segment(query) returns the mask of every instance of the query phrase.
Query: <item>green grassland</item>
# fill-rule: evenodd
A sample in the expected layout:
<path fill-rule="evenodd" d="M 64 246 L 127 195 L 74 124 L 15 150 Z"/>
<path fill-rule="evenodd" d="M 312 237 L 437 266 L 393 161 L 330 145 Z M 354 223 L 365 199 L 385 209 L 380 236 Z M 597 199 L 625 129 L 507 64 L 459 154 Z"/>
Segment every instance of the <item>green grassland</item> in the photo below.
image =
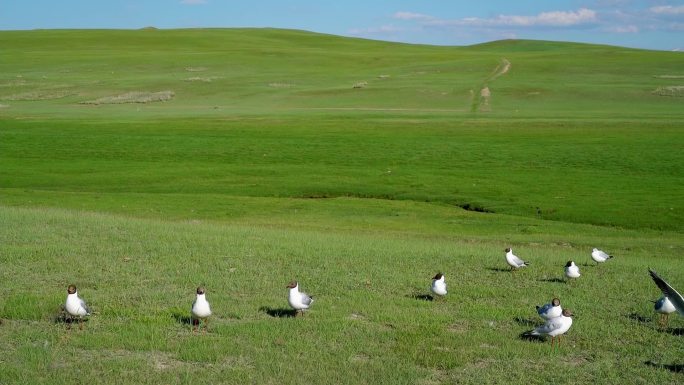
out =
<path fill-rule="evenodd" d="M 0 31 L 0 350 L 0 384 L 35 383 L 375 383 L 388 384 L 601 382 L 630 384 L 682 382 L 684 319 L 673 315 L 668 329 L 658 330 L 650 301 L 660 296 L 647 274 L 649 266 L 681 290 L 684 286 L 684 144 L 684 96 L 676 94 L 684 83 L 683 54 L 570 43 L 511 40 L 466 47 L 407 45 L 274 29 L 229 29 L 163 30 L 147 29 L 135 31 Z M 559 350 L 519 336 L 540 323 L 533 307 L 557 296 L 576 313 L 575 322 Z M 59 311 L 71 282 L 96 311 L 82 330 L 67 330 Z M 214 313 L 207 335 L 193 335 L 188 320 L 194 289 L 205 284 Z M 317 300 L 304 318 L 288 317 L 285 285 L 294 278 Z M 443 301 L 425 301 L 430 277 L 444 271 L 451 292 Z M 510 246 L 532 266 L 514 274 L 507 272 L 502 249 Z M 569 285 L 561 279 L 566 260 L 578 262 L 583 277 Z M 592 247 L 600 247 L 617 257 L 596 268 L 588 259 Z"/>

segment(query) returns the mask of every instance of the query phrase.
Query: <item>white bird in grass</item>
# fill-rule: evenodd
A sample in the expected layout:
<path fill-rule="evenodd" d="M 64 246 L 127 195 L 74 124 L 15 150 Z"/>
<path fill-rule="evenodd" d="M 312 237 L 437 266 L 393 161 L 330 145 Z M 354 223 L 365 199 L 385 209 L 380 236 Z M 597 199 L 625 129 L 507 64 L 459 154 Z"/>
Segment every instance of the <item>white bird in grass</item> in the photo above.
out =
<path fill-rule="evenodd" d="M 540 317 L 541 317 L 547 320 L 555 318 L 561 316 L 563 310 L 561 307 L 559 298 L 553 298 L 551 302 L 542 306 L 536 306 L 536 309 Z"/>
<path fill-rule="evenodd" d="M 595 248 L 593 248 L 591 255 L 591 257 L 597 264 L 602 263 L 611 258 L 613 258 L 613 256 L 609 255 L 603 251 L 599 249 Z"/>
<path fill-rule="evenodd" d="M 654 310 L 660 314 L 659 325 L 662 327 L 666 327 L 668 323 L 669 318 L 669 314 L 670 314 L 676 311 L 676 309 L 670 300 L 665 296 L 663 296 L 654 302 Z"/>
<path fill-rule="evenodd" d="M 551 336 L 551 347 L 553 347 L 554 340 L 557 336 L 557 346 L 560 346 L 560 342 L 561 336 L 569 330 L 573 322 L 572 317 L 573 315 L 570 310 L 564 309 L 559 317 L 557 317 L 547 320 L 545 324 L 538 327 L 531 331 L 526 333 L 526 335 L 539 336 Z"/>
<path fill-rule="evenodd" d="M 82 328 L 82 318 L 90 315 L 90 310 L 86 304 L 86 302 L 78 296 L 77 289 L 75 285 L 69 285 L 67 291 L 68 293 L 65 305 L 65 310 L 69 315 L 72 321 L 74 317 L 78 317 L 80 330 Z"/>
<path fill-rule="evenodd" d="M 313 298 L 307 294 L 299 291 L 298 282 L 294 281 L 285 287 L 289 288 L 288 302 L 291 307 L 295 310 L 295 318 L 298 313 L 304 314 L 303 311 L 309 308 L 313 302 Z"/>
<path fill-rule="evenodd" d="M 206 293 L 204 288 L 201 286 L 196 289 L 196 298 L 192 305 L 191 311 L 192 315 L 193 331 L 195 331 L 199 328 L 201 320 L 204 320 L 204 331 L 206 332 L 208 328 L 208 317 L 212 314 L 209 303 L 206 298 Z"/>
<path fill-rule="evenodd" d="M 580 275 L 579 267 L 572 261 L 568 261 L 565 266 L 565 276 L 568 278 L 579 278 L 581 274 Z"/>
<path fill-rule="evenodd" d="M 438 296 L 441 297 L 445 296 L 447 293 L 447 286 L 445 282 L 445 278 L 443 274 L 441 273 L 437 273 L 433 278 L 431 286 L 431 291 Z"/>
<path fill-rule="evenodd" d="M 684 316 L 684 299 L 681 294 L 680 294 L 665 281 L 661 278 L 653 271 L 649 269 L 649 273 L 656 284 L 662 292 L 669 300 L 680 315 Z"/>
<path fill-rule="evenodd" d="M 519 268 L 528 266 L 528 263 L 522 260 L 518 257 L 514 255 L 511 248 L 506 248 L 505 250 L 506 254 L 505 257 L 507 262 L 511 267 L 511 271 L 515 271 L 513 270 Z"/>

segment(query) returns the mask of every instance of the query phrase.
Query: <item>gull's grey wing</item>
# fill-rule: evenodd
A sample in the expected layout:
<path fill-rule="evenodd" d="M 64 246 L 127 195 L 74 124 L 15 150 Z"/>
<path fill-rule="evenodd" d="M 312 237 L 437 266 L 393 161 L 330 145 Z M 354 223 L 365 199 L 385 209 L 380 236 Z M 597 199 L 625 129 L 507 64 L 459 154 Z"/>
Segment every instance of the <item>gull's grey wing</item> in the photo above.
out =
<path fill-rule="evenodd" d="M 668 297 L 668 298 L 674 306 L 677 311 L 680 315 L 684 316 L 684 299 L 681 294 L 680 294 L 665 281 L 657 275 L 654 271 L 649 269 L 649 272 L 653 280 L 660 289 L 664 295 Z"/>
<path fill-rule="evenodd" d="M 307 294 L 305 293 L 300 293 L 302 302 L 305 305 L 310 306 L 313 301 L 313 298 Z"/>
<path fill-rule="evenodd" d="M 606 259 L 610 256 L 609 255 L 600 249 L 596 251 L 596 254 L 600 257 Z"/>
<path fill-rule="evenodd" d="M 527 262 L 526 262 L 515 255 L 513 255 L 513 260 L 518 266 L 522 266 L 527 264 Z"/>
<path fill-rule="evenodd" d="M 91 312 L 90 308 L 87 306 L 86 302 L 82 299 L 80 299 L 80 304 L 83 309 L 85 309 L 86 313 L 89 315 Z"/>

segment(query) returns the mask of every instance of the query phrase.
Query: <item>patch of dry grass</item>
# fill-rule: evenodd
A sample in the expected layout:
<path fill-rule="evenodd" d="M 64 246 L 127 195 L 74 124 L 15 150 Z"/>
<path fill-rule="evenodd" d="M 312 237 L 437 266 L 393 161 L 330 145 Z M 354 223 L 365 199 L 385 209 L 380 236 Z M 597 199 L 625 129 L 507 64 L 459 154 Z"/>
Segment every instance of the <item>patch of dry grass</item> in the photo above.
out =
<path fill-rule="evenodd" d="M 102 97 L 94 100 L 81 102 L 81 104 L 95 104 L 93 105 L 107 104 L 142 103 L 146 103 L 167 101 L 173 99 L 175 92 L 166 90 L 168 91 L 152 92 L 147 92 L 135 91 L 113 96 Z"/>
<path fill-rule="evenodd" d="M 684 86 L 666 86 L 662 87 L 658 87 L 655 91 L 654 89 L 653 94 L 661 96 L 669 96 L 680 97 L 684 96 Z"/>
<path fill-rule="evenodd" d="M 211 82 L 215 80 L 219 79 L 219 77 L 211 76 L 213 77 L 194 77 L 186 78 L 185 81 L 192 82 Z"/>
<path fill-rule="evenodd" d="M 40 91 L 30 91 L 11 95 L 0 98 L 0 100 L 13 101 L 34 101 L 43 100 L 58 99 L 73 95 L 76 93 L 70 91 L 60 90 L 42 90 Z"/>
<path fill-rule="evenodd" d="M 268 85 L 269 87 L 278 88 L 289 88 L 294 86 L 294 84 L 286 83 L 280 83 L 274 82 L 276 83 L 269 83 Z"/>

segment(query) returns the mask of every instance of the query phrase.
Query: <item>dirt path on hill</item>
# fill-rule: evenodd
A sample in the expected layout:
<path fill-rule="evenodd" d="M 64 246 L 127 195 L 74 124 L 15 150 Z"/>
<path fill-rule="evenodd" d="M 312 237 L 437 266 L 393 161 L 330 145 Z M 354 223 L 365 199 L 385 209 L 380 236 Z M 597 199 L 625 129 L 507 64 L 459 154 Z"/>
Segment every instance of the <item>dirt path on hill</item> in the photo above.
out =
<path fill-rule="evenodd" d="M 489 87 L 489 84 L 499 77 L 509 72 L 511 66 L 511 62 L 504 58 L 501 61 L 484 81 L 480 88 L 479 94 L 476 95 L 474 91 L 471 90 L 471 96 L 472 100 L 471 107 L 471 112 L 486 112 L 491 111 L 491 106 L 490 102 L 492 93 Z"/>

